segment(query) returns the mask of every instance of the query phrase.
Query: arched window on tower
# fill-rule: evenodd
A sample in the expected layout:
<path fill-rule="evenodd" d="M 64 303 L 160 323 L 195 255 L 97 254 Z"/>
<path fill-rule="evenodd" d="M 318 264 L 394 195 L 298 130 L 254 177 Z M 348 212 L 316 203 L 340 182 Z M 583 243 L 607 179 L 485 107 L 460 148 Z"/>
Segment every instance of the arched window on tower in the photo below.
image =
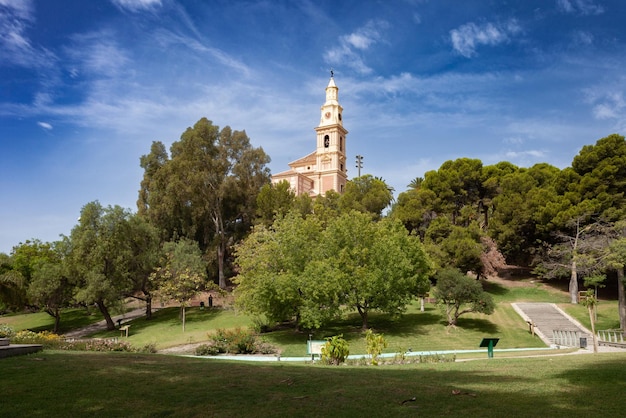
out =
<path fill-rule="evenodd" d="M 340 137 L 340 151 L 343 151 L 343 137 Z"/>
<path fill-rule="evenodd" d="M 330 136 L 326 135 L 324 137 L 324 147 L 327 148 L 328 148 L 330 143 L 329 137 Z"/>

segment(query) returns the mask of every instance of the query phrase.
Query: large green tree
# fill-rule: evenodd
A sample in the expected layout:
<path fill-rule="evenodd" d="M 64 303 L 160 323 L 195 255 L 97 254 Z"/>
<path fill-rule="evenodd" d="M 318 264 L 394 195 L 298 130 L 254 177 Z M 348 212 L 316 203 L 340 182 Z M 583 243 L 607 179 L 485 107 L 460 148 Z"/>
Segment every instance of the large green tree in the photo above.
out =
<path fill-rule="evenodd" d="M 429 284 L 430 262 L 418 238 L 409 234 L 400 222 L 386 219 L 376 223 L 369 214 L 352 211 L 323 222 L 313 215 L 302 219 L 300 215 L 293 213 L 275 222 L 271 229 L 260 227 L 244 241 L 237 251 L 237 262 L 240 267 L 240 275 L 235 279 L 239 286 L 236 291 L 237 302 L 245 310 L 256 315 L 263 314 L 272 321 L 295 319 L 297 323 L 309 327 L 317 327 L 341 313 L 342 309 L 355 310 L 361 315 L 363 327 L 367 329 L 369 313 L 375 310 L 392 314 L 401 314 L 412 298 L 427 291 Z"/>
<path fill-rule="evenodd" d="M 133 215 L 129 211 L 118 206 L 103 207 L 98 201 L 87 203 L 82 209 L 78 224 L 72 229 L 70 237 L 71 245 L 67 259 L 68 273 L 77 286 L 75 297 L 77 301 L 87 304 L 96 304 L 103 316 L 109 330 L 115 329 L 115 325 L 111 317 L 110 308 L 133 290 L 133 266 L 135 253 L 130 242 L 133 233 L 130 221 Z"/>
<path fill-rule="evenodd" d="M 125 296 L 134 298 L 145 302 L 146 319 L 152 319 L 152 301 L 156 288 L 150 278 L 150 276 L 158 262 L 161 255 L 161 242 L 158 229 L 143 217 L 137 215 L 133 215 L 128 219 L 130 233 L 127 237 L 127 243 L 131 257 L 128 267 L 132 286 L 131 291 Z"/>
<path fill-rule="evenodd" d="M 379 220 L 382 216 L 382 211 L 391 204 L 393 197 L 393 189 L 385 183 L 382 179 L 374 177 L 370 175 L 365 175 L 355 178 L 347 182 L 344 193 L 341 195 L 340 206 L 343 212 L 354 210 L 364 213 L 370 214 L 375 220 Z"/>
<path fill-rule="evenodd" d="M 235 291 L 237 305 L 245 311 L 256 316 L 263 316 L 271 323 L 294 320 L 297 328 L 301 326 L 316 328 L 338 313 L 338 303 L 333 295 L 337 293 L 333 275 L 320 274 L 323 268 L 313 263 L 318 257 L 322 224 L 315 216 L 308 216 L 304 218 L 296 211 L 288 213 L 284 218 L 278 218 L 271 228 L 261 225 L 237 247 L 237 263 L 240 273 L 234 279 L 238 286 Z"/>
<path fill-rule="evenodd" d="M 33 267 L 32 277 L 27 292 L 30 303 L 36 306 L 54 318 L 54 327 L 53 332 L 58 333 L 61 319 L 61 315 L 62 309 L 68 306 L 73 299 L 74 286 L 68 274 L 66 262 L 70 246 L 69 239 L 65 239 L 50 244 L 50 248 L 51 252 L 47 253 L 46 257 L 40 257 L 35 263 Z"/>
<path fill-rule="evenodd" d="M 139 213 L 163 230 L 167 240 L 180 236 L 196 240 L 204 253 L 214 252 L 219 287 L 226 288 L 226 259 L 229 242 L 238 240 L 247 233 L 255 217 L 256 199 L 261 187 L 269 182 L 269 171 L 266 165 L 270 160 L 262 149 L 253 147 L 244 131 L 234 131 L 228 126 L 221 130 L 203 117 L 193 127 L 186 130 L 179 140 L 172 144 L 169 159 L 163 145 L 158 142 L 152 144 L 151 153 L 140 158 L 144 173 L 138 203 Z"/>
<path fill-rule="evenodd" d="M 23 306 L 24 300 L 24 292 L 25 286 L 23 276 L 13 267 L 13 263 L 11 257 L 5 253 L 0 253 L 0 312 L 3 312 L 7 310 L 18 309 Z"/>
<path fill-rule="evenodd" d="M 401 222 L 386 218 L 379 222 L 373 222 L 368 214 L 353 211 L 343 214 L 328 225 L 322 237 L 322 248 L 320 254 L 329 267 L 328 271 L 336 277 L 341 287 L 341 301 L 348 307 L 357 311 L 361 317 L 363 329 L 368 328 L 368 314 L 372 311 L 379 311 L 391 314 L 399 314 L 403 312 L 411 299 L 428 291 L 429 285 L 428 277 L 431 272 L 431 263 L 418 237 L 409 234 Z"/>

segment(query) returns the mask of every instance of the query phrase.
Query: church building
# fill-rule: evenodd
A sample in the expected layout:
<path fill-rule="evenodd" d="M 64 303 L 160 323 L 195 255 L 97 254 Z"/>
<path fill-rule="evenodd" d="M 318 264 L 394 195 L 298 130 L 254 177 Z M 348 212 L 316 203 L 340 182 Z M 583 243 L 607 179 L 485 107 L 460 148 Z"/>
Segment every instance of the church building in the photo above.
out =
<path fill-rule="evenodd" d="M 338 88 L 335 84 L 334 78 L 331 71 L 331 77 L 326 90 L 326 101 L 321 107 L 321 116 L 319 125 L 315 128 L 317 135 L 317 147 L 315 151 L 301 158 L 289 163 L 290 169 L 272 176 L 271 183 L 276 184 L 282 181 L 288 181 L 296 195 L 307 194 L 312 197 L 325 194 L 329 189 L 343 194 L 347 180 L 346 155 L 346 138 L 348 131 L 343 127 L 342 114 L 342 108 L 338 101 Z"/>

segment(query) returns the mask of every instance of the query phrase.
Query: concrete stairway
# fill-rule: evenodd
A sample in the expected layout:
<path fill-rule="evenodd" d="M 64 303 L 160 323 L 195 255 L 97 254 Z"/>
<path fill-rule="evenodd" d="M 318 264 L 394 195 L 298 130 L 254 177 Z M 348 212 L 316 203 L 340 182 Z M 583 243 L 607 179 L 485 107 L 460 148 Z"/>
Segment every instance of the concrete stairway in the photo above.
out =
<path fill-rule="evenodd" d="M 536 334 L 549 346 L 555 344 L 553 337 L 553 331 L 577 333 L 579 337 L 586 337 L 589 342 L 591 342 L 592 336 L 591 332 L 584 327 L 577 321 L 558 308 L 555 304 L 547 303 L 513 303 L 512 306 L 525 321 L 534 324 Z"/>

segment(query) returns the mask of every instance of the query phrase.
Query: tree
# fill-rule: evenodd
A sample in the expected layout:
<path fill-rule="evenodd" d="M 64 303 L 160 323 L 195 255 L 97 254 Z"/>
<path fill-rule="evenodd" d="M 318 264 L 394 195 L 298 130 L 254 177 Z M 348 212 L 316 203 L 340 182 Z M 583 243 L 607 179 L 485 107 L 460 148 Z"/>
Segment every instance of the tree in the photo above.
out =
<path fill-rule="evenodd" d="M 296 197 L 288 181 L 284 180 L 277 184 L 269 183 L 262 186 L 257 197 L 257 214 L 260 223 L 268 226 L 271 225 L 276 217 L 283 217 L 293 208 Z"/>
<path fill-rule="evenodd" d="M 597 252 L 601 250 L 594 238 L 598 235 L 597 223 L 586 224 L 589 215 L 581 215 L 570 221 L 571 233 L 560 232 L 556 235 L 561 242 L 548 247 L 545 255 L 534 271 L 545 278 L 553 278 L 562 277 L 568 274 L 570 278 L 568 288 L 570 296 L 570 301 L 573 305 L 578 303 L 578 280 L 579 274 L 591 273 L 597 269 L 596 259 L 601 255 Z"/>
<path fill-rule="evenodd" d="M 120 302 L 124 295 L 129 294 L 133 288 L 132 273 L 131 267 L 135 255 L 129 242 L 132 232 L 130 225 L 130 219 L 132 215 L 129 211 L 117 206 L 104 208 L 99 202 L 95 201 L 87 204 L 82 208 L 78 224 L 72 230 L 70 236 L 70 247 L 67 258 L 68 274 L 77 287 L 75 297 L 77 301 L 87 304 L 95 303 L 105 319 L 108 331 L 115 329 L 115 325 L 111 318 L 110 307 Z"/>
<path fill-rule="evenodd" d="M 400 222 L 386 219 L 374 223 L 370 215 L 352 211 L 329 221 L 327 226 L 315 216 L 309 216 L 304 219 L 293 213 L 275 222 L 271 229 L 260 226 L 238 246 L 236 260 L 241 272 L 235 279 L 238 286 L 235 292 L 237 304 L 245 311 L 255 315 L 264 315 L 272 321 L 296 319 L 296 324 L 316 328 L 340 314 L 342 309 L 358 310 L 364 327 L 368 328 L 368 313 L 374 309 L 394 315 L 402 313 L 412 298 L 427 291 L 429 287 L 430 262 L 416 236 L 409 235 Z"/>
<path fill-rule="evenodd" d="M 399 219 L 403 222 L 407 230 L 418 233 L 423 240 L 426 232 L 432 221 L 438 216 L 434 209 L 437 198 L 436 194 L 431 190 L 423 188 L 414 188 L 400 194 L 396 202 L 392 208 L 391 217 Z"/>
<path fill-rule="evenodd" d="M 428 291 L 430 284 L 428 278 L 431 271 L 431 263 L 422 245 L 417 237 L 409 234 L 399 221 L 386 218 L 379 222 L 373 222 L 369 215 L 353 211 L 344 214 L 330 223 L 322 235 L 321 261 L 328 265 L 328 273 L 336 277 L 341 289 L 341 303 L 352 309 L 356 309 L 361 317 L 363 329 L 368 329 L 368 312 L 375 310 L 395 315 L 402 314 L 411 299 Z"/>
<path fill-rule="evenodd" d="M 37 239 L 32 239 L 13 247 L 11 254 L 11 269 L 13 270 L 8 277 L 13 277 L 13 283 L 20 283 L 18 287 L 13 286 L 14 295 L 13 296 L 15 302 L 21 307 L 30 303 L 28 299 L 27 290 L 33 278 L 33 274 L 36 266 L 44 262 L 55 258 L 55 254 L 51 243 L 41 241 Z"/>
<path fill-rule="evenodd" d="M 182 238 L 176 242 L 166 242 L 163 246 L 163 251 L 165 255 L 161 266 L 157 267 L 150 277 L 150 279 L 157 291 L 156 292 L 161 298 L 178 302 L 180 306 L 183 333 L 185 329 L 186 304 L 205 286 L 206 282 L 205 265 L 202 259 L 202 254 L 195 241 L 186 238 Z"/>
<path fill-rule="evenodd" d="M 215 251 L 216 257 L 218 283 L 221 288 L 226 288 L 226 259 L 229 242 L 238 240 L 247 233 L 255 218 L 256 200 L 261 187 L 269 182 L 269 171 L 265 165 L 271 161 L 262 149 L 252 147 L 245 131 L 233 131 L 227 126 L 221 130 L 203 117 L 192 128 L 188 128 L 181 136 L 180 140 L 171 145 L 171 156 L 169 160 L 162 144 L 153 142 L 151 153 L 140 159 L 144 174 L 138 201 L 139 212 L 164 231 L 168 240 L 177 237 L 186 237 L 197 241 L 204 254 Z"/>
<path fill-rule="evenodd" d="M 470 278 L 457 269 L 451 268 L 447 268 L 439 271 L 436 275 L 436 285 L 434 291 L 434 295 L 437 300 L 444 308 L 449 326 L 455 326 L 459 317 L 464 314 L 472 312 L 478 313 L 489 314 L 493 313 L 495 308 L 495 304 L 491 296 L 487 293 L 483 291 L 480 281 Z"/>
<path fill-rule="evenodd" d="M 23 306 L 24 299 L 23 295 L 24 283 L 24 277 L 13 267 L 12 258 L 3 253 L 0 253 L 0 312 L 2 312 L 6 309 L 16 309 Z"/>
<path fill-rule="evenodd" d="M 626 336 L 626 293 L 625 289 L 626 285 L 626 280 L 624 276 L 624 270 L 626 266 L 626 237 L 621 237 L 611 242 L 609 248 L 609 255 L 607 261 L 609 268 L 614 269 L 617 273 L 618 299 L 618 311 L 621 328 L 624 336 Z"/>
<path fill-rule="evenodd" d="M 376 221 L 381 218 L 383 210 L 390 205 L 393 199 L 393 189 L 388 186 L 382 179 L 374 177 L 370 175 L 363 175 L 363 176 L 355 178 L 347 182 L 344 193 L 341 195 L 340 204 L 342 211 L 346 212 L 352 210 L 370 214 Z"/>
<path fill-rule="evenodd" d="M 580 181 L 574 185 L 581 201 L 594 208 L 594 213 L 609 221 L 615 221 L 623 218 L 626 214 L 626 196 L 624 192 L 626 188 L 626 141 L 622 135 L 613 134 L 597 141 L 595 145 L 584 146 L 572 162 L 572 169 L 580 177 Z"/>
<path fill-rule="evenodd" d="M 134 215 L 129 218 L 129 223 L 130 233 L 127 237 L 131 257 L 129 265 L 129 272 L 132 283 L 132 290 L 126 296 L 134 298 L 145 302 L 146 319 L 152 319 L 152 304 L 153 294 L 156 289 L 150 279 L 150 275 L 158 263 L 161 252 L 161 244 L 158 229 L 139 215 Z"/>
<path fill-rule="evenodd" d="M 30 302 L 54 318 L 54 327 L 53 332 L 58 334 L 61 317 L 61 309 L 67 306 L 72 301 L 74 286 L 67 273 L 66 260 L 70 246 L 69 240 L 66 238 L 63 240 L 50 244 L 51 253 L 45 258 L 40 258 L 34 265 L 32 276 L 27 292 Z"/>
<path fill-rule="evenodd" d="M 337 314 L 339 306 L 328 295 L 334 293 L 333 276 L 324 274 L 313 263 L 318 252 L 322 223 L 314 216 L 301 217 L 298 212 L 290 212 L 283 218 L 277 218 L 271 229 L 259 224 L 250 235 L 236 247 L 236 263 L 239 268 L 239 275 L 233 279 L 238 286 L 235 290 L 235 299 L 238 306 L 244 311 L 256 316 L 264 316 L 272 323 L 295 319 L 296 329 L 301 325 L 315 328 Z"/>

